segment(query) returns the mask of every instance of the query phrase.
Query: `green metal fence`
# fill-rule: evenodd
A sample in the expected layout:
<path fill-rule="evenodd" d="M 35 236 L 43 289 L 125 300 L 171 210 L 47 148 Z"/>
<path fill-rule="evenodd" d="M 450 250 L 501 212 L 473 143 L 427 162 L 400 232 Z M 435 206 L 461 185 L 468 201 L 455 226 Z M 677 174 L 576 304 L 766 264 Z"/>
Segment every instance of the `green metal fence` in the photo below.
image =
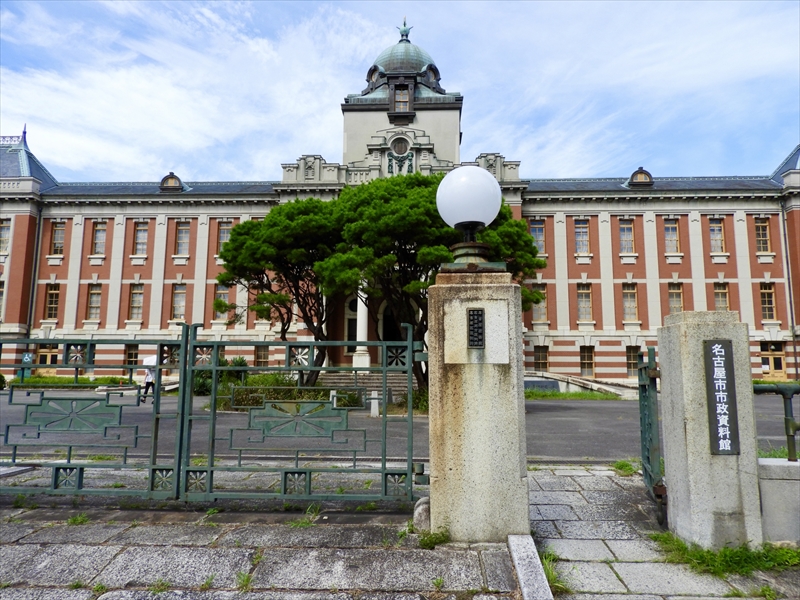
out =
<path fill-rule="evenodd" d="M 667 494 L 663 479 L 660 442 L 657 380 L 660 375 L 655 358 L 655 348 L 649 346 L 646 354 L 640 351 L 638 364 L 639 400 L 640 417 L 642 470 L 644 482 L 650 494 L 657 504 L 658 508 L 657 518 L 659 523 L 663 524 L 666 518 L 666 508 Z"/>
<path fill-rule="evenodd" d="M 0 363 L 3 370 L 13 368 L 21 381 L 0 394 L 0 467 L 17 467 L 18 476 L 0 479 L 0 493 L 27 494 L 97 494 L 206 502 L 217 498 L 322 500 L 329 499 L 370 500 L 384 499 L 413 500 L 413 458 L 412 363 L 414 352 L 410 326 L 404 326 L 408 342 L 358 342 L 368 347 L 377 347 L 381 365 L 361 368 L 314 366 L 319 353 L 350 346 L 353 342 L 286 342 L 218 341 L 198 339 L 198 326 L 183 325 L 178 339 L 136 340 L 138 356 L 122 362 L 105 358 L 129 351 L 120 341 L 73 339 L 18 339 L 4 342 L 3 352 L 16 358 Z M 147 397 L 133 379 L 146 355 L 155 365 L 155 392 Z M 30 386 L 30 368 L 70 375 L 70 384 Z M 344 372 L 352 375 L 352 384 L 304 385 L 317 374 Z M 405 394 L 409 401 L 405 415 L 387 415 L 390 399 Z M 80 377 L 99 378 L 112 372 L 117 380 L 97 389 L 96 383 L 84 383 Z M 241 354 L 270 357 L 265 364 L 222 359 Z M 378 378 L 375 397 L 369 397 L 362 382 L 366 373 Z M 379 418 L 370 417 L 370 400 L 380 404 Z M 395 444 L 392 457 L 387 453 L 387 437 L 405 443 Z"/>

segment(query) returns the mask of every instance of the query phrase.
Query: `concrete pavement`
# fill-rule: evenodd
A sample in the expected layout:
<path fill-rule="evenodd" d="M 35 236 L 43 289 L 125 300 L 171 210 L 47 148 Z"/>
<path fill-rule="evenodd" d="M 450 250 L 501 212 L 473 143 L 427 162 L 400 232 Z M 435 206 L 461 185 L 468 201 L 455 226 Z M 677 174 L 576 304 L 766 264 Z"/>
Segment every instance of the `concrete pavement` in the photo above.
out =
<path fill-rule="evenodd" d="M 325 505 L 312 526 L 297 526 L 304 513 L 236 511 L 224 509 L 220 512 L 197 510 L 124 510 L 93 506 L 90 499 L 72 503 L 70 498 L 41 497 L 25 501 L 28 507 L 13 508 L 14 498 L 0 499 L 0 586 L 1 600 L 137 600 L 154 597 L 163 600 L 406 600 L 424 598 L 519 598 L 530 589 L 529 574 L 516 572 L 507 544 L 443 544 L 430 551 L 419 548 L 420 535 L 404 533 L 410 514 L 382 512 L 349 512 L 334 504 Z M 564 597 L 569 600 L 691 600 L 750 594 L 767 583 L 787 597 L 800 597 L 800 571 L 726 580 L 691 572 L 687 566 L 668 564 L 647 534 L 662 529 L 656 524 L 654 504 L 648 499 L 640 476 L 621 477 L 605 466 L 541 466 L 529 471 L 530 513 L 533 536 L 540 549 L 550 548 L 561 558 L 556 567 L 574 593 Z M 68 526 L 67 519 L 86 513 L 87 523 Z M 542 595 L 525 594 L 525 600 L 538 600 Z M 31 508 L 33 500 L 43 506 Z"/>

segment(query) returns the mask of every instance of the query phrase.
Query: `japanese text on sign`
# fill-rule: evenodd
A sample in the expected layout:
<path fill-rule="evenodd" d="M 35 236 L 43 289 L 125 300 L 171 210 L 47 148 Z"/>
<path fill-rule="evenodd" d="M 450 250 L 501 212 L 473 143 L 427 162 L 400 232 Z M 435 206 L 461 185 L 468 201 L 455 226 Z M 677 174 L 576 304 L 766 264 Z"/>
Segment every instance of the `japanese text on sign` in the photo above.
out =
<path fill-rule="evenodd" d="M 738 423 L 737 419 L 735 385 L 733 367 L 732 344 L 730 340 L 705 340 L 704 345 L 709 419 L 710 449 L 712 454 L 739 454 Z"/>

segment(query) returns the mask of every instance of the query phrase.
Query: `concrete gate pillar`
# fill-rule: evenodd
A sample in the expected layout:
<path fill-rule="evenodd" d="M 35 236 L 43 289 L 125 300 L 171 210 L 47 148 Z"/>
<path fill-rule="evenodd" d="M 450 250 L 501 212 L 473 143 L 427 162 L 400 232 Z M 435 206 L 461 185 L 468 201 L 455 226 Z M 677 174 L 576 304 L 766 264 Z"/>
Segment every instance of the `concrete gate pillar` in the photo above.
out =
<path fill-rule="evenodd" d="M 505 272 L 470 272 L 466 269 L 459 272 L 440 272 L 429 292 L 429 388 L 431 531 L 447 529 L 453 541 L 470 542 L 506 542 L 509 534 L 529 534 L 525 423 L 523 388 L 521 304 L 519 286 L 512 283 L 510 274 Z"/>
<path fill-rule="evenodd" d="M 707 548 L 719 549 L 727 545 L 744 545 L 759 546 L 762 542 L 756 431 L 753 404 L 748 325 L 738 322 L 737 314 L 732 312 L 684 312 L 665 316 L 665 327 L 658 329 L 658 346 L 662 385 L 660 407 L 663 434 L 665 475 L 667 485 L 669 529 L 681 538 Z"/>

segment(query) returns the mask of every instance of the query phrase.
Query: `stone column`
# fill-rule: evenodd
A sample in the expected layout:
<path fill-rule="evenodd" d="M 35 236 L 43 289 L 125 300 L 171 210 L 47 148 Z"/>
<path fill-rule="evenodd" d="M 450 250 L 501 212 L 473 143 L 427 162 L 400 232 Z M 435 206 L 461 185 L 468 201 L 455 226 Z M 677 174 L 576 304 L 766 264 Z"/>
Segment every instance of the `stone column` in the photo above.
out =
<path fill-rule="evenodd" d="M 440 273 L 429 292 L 430 441 L 431 491 L 431 531 L 447 529 L 455 542 L 505 542 L 509 534 L 529 534 L 525 423 L 523 388 L 521 307 L 519 286 L 512 283 L 510 273 L 476 273 L 464 272 Z M 483 341 L 473 325 L 472 334 L 468 329 L 475 310 L 483 310 Z"/>
<path fill-rule="evenodd" d="M 368 341 L 368 329 L 369 317 L 367 303 L 367 298 L 362 296 L 359 292 L 359 298 L 357 304 L 357 341 L 362 342 Z M 353 367 L 369 367 L 371 363 L 368 346 L 364 345 L 356 345 L 356 351 L 353 356 Z"/>
<path fill-rule="evenodd" d="M 660 411 L 663 433 L 665 476 L 667 487 L 669 529 L 681 538 L 707 548 L 717 549 L 729 545 L 759 546 L 762 542 L 756 435 L 751 376 L 748 326 L 738 321 L 737 314 L 732 312 L 686 312 L 665 316 L 665 326 L 657 330 L 661 381 Z"/>

